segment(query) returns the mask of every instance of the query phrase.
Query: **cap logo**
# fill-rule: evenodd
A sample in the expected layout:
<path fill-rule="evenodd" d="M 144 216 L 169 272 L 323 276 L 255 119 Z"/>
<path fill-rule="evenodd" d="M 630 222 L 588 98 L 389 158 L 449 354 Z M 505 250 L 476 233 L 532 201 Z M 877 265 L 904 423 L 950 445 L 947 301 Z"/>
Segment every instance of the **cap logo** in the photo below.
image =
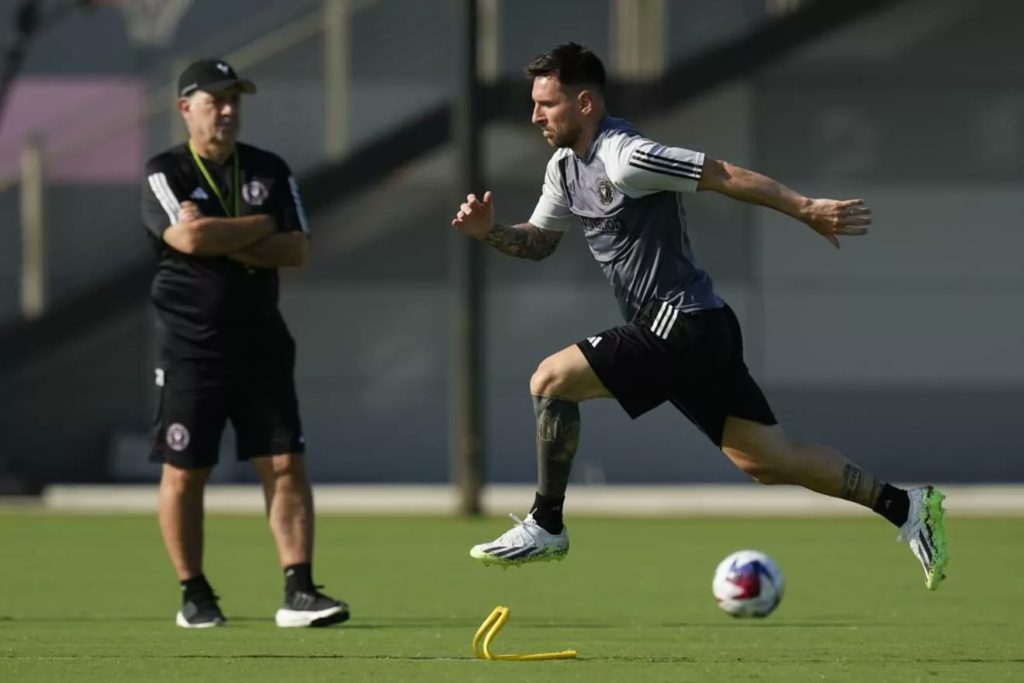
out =
<path fill-rule="evenodd" d="M 216 68 L 226 75 L 228 75 L 230 71 L 228 65 L 222 62 L 218 62 L 216 65 Z"/>

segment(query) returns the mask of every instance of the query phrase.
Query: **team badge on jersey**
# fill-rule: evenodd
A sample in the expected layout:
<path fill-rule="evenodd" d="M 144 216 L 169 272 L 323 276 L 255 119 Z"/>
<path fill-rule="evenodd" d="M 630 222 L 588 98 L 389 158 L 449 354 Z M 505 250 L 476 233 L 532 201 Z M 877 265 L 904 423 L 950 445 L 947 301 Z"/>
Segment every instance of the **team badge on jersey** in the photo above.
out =
<path fill-rule="evenodd" d="M 597 188 L 597 193 L 601 204 L 608 205 L 612 202 L 614 189 L 608 178 L 602 177 L 598 179 Z"/>
<path fill-rule="evenodd" d="M 260 206 L 266 201 L 269 196 L 269 190 L 267 185 L 263 179 L 255 179 L 243 185 L 242 190 L 243 199 L 251 206 Z"/>
<path fill-rule="evenodd" d="M 167 428 L 166 439 L 167 445 L 173 450 L 177 452 L 184 451 L 188 446 L 190 442 L 190 434 L 187 428 L 183 425 L 179 423 L 173 423 Z"/>

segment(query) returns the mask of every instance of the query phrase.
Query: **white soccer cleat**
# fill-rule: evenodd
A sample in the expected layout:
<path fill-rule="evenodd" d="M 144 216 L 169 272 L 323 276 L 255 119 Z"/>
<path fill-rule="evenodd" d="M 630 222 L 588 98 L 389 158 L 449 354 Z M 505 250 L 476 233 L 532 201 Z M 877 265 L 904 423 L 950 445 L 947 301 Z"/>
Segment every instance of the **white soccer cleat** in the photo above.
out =
<path fill-rule="evenodd" d="M 900 529 L 898 540 L 906 541 L 922 566 L 925 574 L 927 588 L 934 591 L 945 577 L 944 571 L 948 561 L 948 555 L 942 503 L 945 497 L 943 493 L 931 486 L 925 486 L 908 490 L 910 505 L 907 521 Z"/>
<path fill-rule="evenodd" d="M 564 524 L 561 533 L 552 534 L 536 523 L 531 514 L 521 521 L 514 513 L 509 515 L 517 524 L 493 541 L 474 546 L 470 551 L 470 556 L 485 563 L 506 566 L 512 566 L 530 562 L 562 560 L 568 552 L 569 544 L 567 530 Z"/>

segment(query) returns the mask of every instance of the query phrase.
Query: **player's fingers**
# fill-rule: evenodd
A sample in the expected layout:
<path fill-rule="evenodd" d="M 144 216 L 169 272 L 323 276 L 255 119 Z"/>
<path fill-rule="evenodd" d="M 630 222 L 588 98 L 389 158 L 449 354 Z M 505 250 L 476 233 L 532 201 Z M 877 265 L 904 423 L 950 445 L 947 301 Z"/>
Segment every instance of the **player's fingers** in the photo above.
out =
<path fill-rule="evenodd" d="M 472 204 L 478 203 L 478 199 L 475 194 L 471 194 L 473 193 L 467 195 L 467 203 Z"/>
<path fill-rule="evenodd" d="M 835 231 L 834 234 L 846 236 L 861 236 L 869 233 L 869 229 L 866 227 L 844 227 Z"/>
<path fill-rule="evenodd" d="M 871 216 L 851 216 L 853 217 L 848 217 L 842 220 L 842 226 L 865 226 L 871 224 Z"/>
<path fill-rule="evenodd" d="M 483 200 L 483 204 L 488 205 L 491 203 L 492 199 L 492 194 L 489 190 L 484 193 Z"/>
<path fill-rule="evenodd" d="M 826 234 L 822 236 L 831 243 L 833 247 L 840 250 L 840 243 L 837 237 L 833 234 Z"/>
<path fill-rule="evenodd" d="M 855 199 L 843 200 L 839 202 L 839 206 L 843 208 L 849 208 L 864 205 L 864 200 L 860 198 Z"/>
<path fill-rule="evenodd" d="M 472 213 L 472 209 L 469 204 L 463 203 L 460 207 L 460 212 L 465 215 Z"/>

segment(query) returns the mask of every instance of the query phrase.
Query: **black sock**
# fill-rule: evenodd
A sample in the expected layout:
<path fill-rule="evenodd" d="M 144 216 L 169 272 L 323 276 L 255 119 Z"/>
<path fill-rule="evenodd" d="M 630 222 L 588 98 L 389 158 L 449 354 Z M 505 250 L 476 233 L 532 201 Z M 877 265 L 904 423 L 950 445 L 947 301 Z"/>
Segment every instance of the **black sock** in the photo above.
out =
<path fill-rule="evenodd" d="M 910 502 L 907 491 L 892 486 L 886 482 L 875 504 L 872 509 L 887 519 L 897 527 L 902 527 L 908 518 Z"/>
<path fill-rule="evenodd" d="M 559 534 L 563 529 L 563 511 L 564 497 L 550 497 L 537 493 L 531 510 L 531 514 L 538 525 L 552 534 Z"/>
<path fill-rule="evenodd" d="M 286 581 L 285 589 L 287 593 L 292 593 L 296 591 L 313 592 L 315 589 L 312 578 L 311 567 L 311 563 L 307 562 L 287 566 L 284 570 Z"/>
<path fill-rule="evenodd" d="M 204 574 L 201 574 L 180 582 L 182 587 L 183 599 L 183 603 L 195 600 L 196 598 L 205 597 L 212 594 L 213 591 Z"/>

